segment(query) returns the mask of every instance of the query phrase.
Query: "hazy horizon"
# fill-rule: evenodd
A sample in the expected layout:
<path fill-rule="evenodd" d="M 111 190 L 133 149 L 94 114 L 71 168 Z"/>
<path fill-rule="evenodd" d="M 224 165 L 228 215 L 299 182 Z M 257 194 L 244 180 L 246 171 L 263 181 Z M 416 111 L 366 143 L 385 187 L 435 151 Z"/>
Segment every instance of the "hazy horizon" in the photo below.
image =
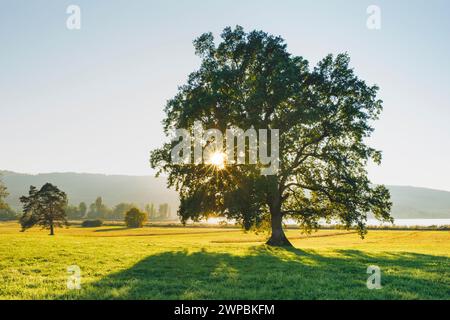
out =
<path fill-rule="evenodd" d="M 19 172 L 11 170 L 0 168 L 0 176 L 2 171 L 11 172 L 17 174 L 32 175 L 34 176 L 39 175 L 62 174 L 77 174 L 84 175 L 82 174 L 91 175 L 114 176 L 139 177 L 155 177 L 155 173 L 151 174 L 132 174 L 110 173 L 88 172 L 62 171 L 58 171 L 40 172 L 35 173 L 23 172 Z M 403 187 L 416 188 L 432 190 L 437 191 L 450 192 L 450 190 L 427 187 L 416 185 L 389 184 L 384 184 L 388 186 Z M 166 178 L 167 176 L 162 173 L 159 177 Z M 381 183 L 373 183 L 376 184 L 383 184 Z"/>

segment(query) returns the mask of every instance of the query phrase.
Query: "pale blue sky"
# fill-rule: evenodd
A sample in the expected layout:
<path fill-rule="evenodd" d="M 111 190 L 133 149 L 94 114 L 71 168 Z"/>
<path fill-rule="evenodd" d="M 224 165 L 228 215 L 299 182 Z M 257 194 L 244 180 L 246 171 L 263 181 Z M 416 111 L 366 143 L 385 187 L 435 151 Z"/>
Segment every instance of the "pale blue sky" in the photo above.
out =
<path fill-rule="evenodd" d="M 148 151 L 160 145 L 164 140 L 161 123 L 165 101 L 176 93 L 177 88 L 200 63 L 192 48 L 192 40 L 203 32 L 212 31 L 217 37 L 225 26 L 241 25 L 247 30 L 260 29 L 285 38 L 291 54 L 304 56 L 313 64 L 328 53 L 349 52 L 357 74 L 368 82 L 379 84 L 385 110 L 370 143 L 384 151 L 382 167 L 370 168 L 370 175 L 375 183 L 411 185 L 450 190 L 450 60 L 450 18 L 450 1 L 421 1 L 293 1 L 217 1 L 105 1 L 0 0 L 0 169 L 31 173 L 65 171 L 117 174 L 152 174 L 148 161 Z M 66 27 L 66 9 L 71 3 L 81 6 L 81 30 L 70 31 Z M 373 3 L 381 8 L 381 30 L 369 30 L 366 26 L 366 7 Z"/>

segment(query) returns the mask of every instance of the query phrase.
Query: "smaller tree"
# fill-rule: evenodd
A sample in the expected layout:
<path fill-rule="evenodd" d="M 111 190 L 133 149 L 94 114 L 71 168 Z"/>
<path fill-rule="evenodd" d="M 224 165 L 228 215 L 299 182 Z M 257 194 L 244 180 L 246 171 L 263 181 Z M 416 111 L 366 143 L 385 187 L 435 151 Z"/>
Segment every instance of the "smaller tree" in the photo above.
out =
<path fill-rule="evenodd" d="M 36 225 L 39 225 L 46 229 L 50 229 L 50 235 L 54 235 L 54 227 L 68 226 L 66 213 L 67 203 L 67 195 L 55 186 L 47 182 L 39 191 L 35 186 L 30 186 L 29 196 L 23 196 L 19 199 L 23 205 L 23 214 L 20 221 L 23 231 Z"/>
<path fill-rule="evenodd" d="M 145 206 L 145 211 L 147 214 L 149 219 L 153 219 L 157 217 L 157 213 L 155 207 L 153 203 L 150 203 Z"/>
<path fill-rule="evenodd" d="M 112 211 L 112 212 L 108 217 L 108 219 L 115 220 L 123 220 L 125 216 L 126 213 L 133 208 L 137 207 L 136 206 L 136 205 L 129 203 L 120 203 L 116 205 Z"/>
<path fill-rule="evenodd" d="M 5 199 L 9 194 L 6 187 L 3 183 L 1 179 L 1 174 L 0 177 L 0 221 L 14 220 L 17 219 L 17 215 L 15 211 L 11 209 L 9 205 L 7 204 Z"/>
<path fill-rule="evenodd" d="M 67 218 L 71 220 L 79 220 L 85 217 L 86 216 L 87 208 L 86 204 L 83 202 L 82 202 L 77 206 L 68 205 L 66 209 Z"/>
<path fill-rule="evenodd" d="M 78 210 L 80 217 L 80 218 L 84 218 L 86 216 L 87 212 L 87 206 L 85 202 L 80 202 L 79 207 L 78 205 Z"/>
<path fill-rule="evenodd" d="M 0 176 L 0 208 L 6 207 L 6 203 L 4 199 L 9 195 L 9 194 L 6 187 L 1 179 L 1 174 Z"/>
<path fill-rule="evenodd" d="M 68 219 L 74 220 L 79 219 L 79 215 L 78 208 L 77 206 L 68 205 L 66 208 L 66 215 Z"/>
<path fill-rule="evenodd" d="M 147 214 L 143 212 L 136 208 L 132 208 L 126 213 L 125 218 L 125 222 L 127 227 L 136 228 L 141 228 L 147 220 Z"/>
<path fill-rule="evenodd" d="M 103 202 L 102 196 L 101 198 L 100 196 L 96 198 L 95 202 L 91 204 L 87 216 L 90 219 L 104 219 L 108 217 L 109 214 L 110 216 L 111 211 Z"/>
<path fill-rule="evenodd" d="M 18 215 L 17 212 L 12 209 L 8 206 L 7 207 L 1 208 L 0 209 L 0 221 L 9 221 L 16 220 L 18 219 Z"/>
<path fill-rule="evenodd" d="M 168 204 L 166 203 L 164 203 L 159 205 L 158 214 L 160 219 L 168 219 L 170 214 L 170 209 Z"/>

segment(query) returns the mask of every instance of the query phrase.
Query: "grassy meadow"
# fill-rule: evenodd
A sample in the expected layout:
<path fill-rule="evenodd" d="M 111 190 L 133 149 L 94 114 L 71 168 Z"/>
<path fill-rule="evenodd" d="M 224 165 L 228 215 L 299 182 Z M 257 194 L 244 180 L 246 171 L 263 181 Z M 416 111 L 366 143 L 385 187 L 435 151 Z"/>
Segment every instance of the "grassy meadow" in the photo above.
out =
<path fill-rule="evenodd" d="M 56 236 L 48 237 L 48 231 L 35 228 L 22 233 L 17 223 L 0 223 L 0 299 L 450 299 L 450 231 L 415 231 L 381 230 L 371 231 L 363 241 L 353 232 L 334 230 L 321 230 L 309 236 L 301 235 L 298 230 L 288 230 L 287 234 L 296 249 L 272 248 L 264 245 L 265 236 L 230 228 L 148 227 L 140 229 L 128 229 L 120 226 L 92 228 L 71 227 L 67 229 L 56 229 Z M 68 275 L 67 267 L 71 265 L 79 265 L 82 273 L 81 290 L 68 290 L 66 284 Z M 367 272 L 368 265 L 380 266 L 382 289 L 370 290 L 366 288 Z"/>

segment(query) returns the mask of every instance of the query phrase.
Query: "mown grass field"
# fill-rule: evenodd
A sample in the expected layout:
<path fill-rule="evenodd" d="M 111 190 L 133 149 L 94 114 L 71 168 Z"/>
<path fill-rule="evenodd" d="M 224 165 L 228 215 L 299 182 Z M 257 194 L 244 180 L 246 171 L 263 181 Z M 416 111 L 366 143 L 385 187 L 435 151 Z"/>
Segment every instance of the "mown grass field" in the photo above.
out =
<path fill-rule="evenodd" d="M 243 232 L 238 229 L 162 227 L 149 227 L 141 229 L 128 229 L 118 226 L 87 229 L 72 227 L 68 229 L 56 229 L 56 236 L 50 238 L 47 231 L 34 228 L 22 234 L 17 223 L 0 223 L 0 299 L 7 299 L 450 299 L 450 231 L 371 231 L 363 241 L 354 233 L 332 230 L 322 230 L 308 237 L 300 234 L 299 230 L 289 230 L 287 234 L 296 249 L 271 248 L 264 245 L 264 235 Z M 366 271 L 369 264 L 381 267 L 381 290 L 369 290 L 366 285 L 367 277 Z M 82 272 L 81 290 L 67 290 L 68 265 L 78 265 Z"/>

